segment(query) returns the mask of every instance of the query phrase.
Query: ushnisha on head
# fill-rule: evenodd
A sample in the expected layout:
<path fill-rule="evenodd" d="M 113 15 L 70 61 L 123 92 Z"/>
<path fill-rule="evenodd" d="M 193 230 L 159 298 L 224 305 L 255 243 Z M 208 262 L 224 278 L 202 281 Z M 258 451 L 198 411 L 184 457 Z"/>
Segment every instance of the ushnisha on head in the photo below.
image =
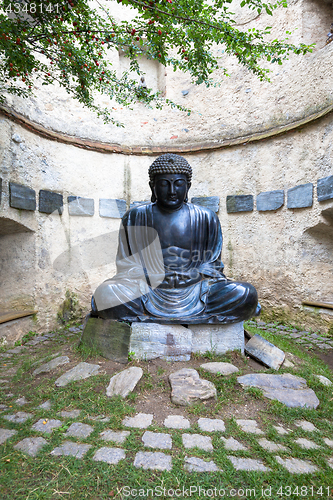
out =
<path fill-rule="evenodd" d="M 159 201 L 156 196 L 156 183 L 162 176 L 173 177 L 177 175 L 181 178 L 185 179 L 187 184 L 186 189 L 185 197 L 184 201 L 187 202 L 187 192 L 191 185 L 192 173 L 192 169 L 190 165 L 185 158 L 179 155 L 171 153 L 167 153 L 162 155 L 155 160 L 151 165 L 148 172 L 150 180 L 149 184 L 152 191 L 151 202 Z"/>

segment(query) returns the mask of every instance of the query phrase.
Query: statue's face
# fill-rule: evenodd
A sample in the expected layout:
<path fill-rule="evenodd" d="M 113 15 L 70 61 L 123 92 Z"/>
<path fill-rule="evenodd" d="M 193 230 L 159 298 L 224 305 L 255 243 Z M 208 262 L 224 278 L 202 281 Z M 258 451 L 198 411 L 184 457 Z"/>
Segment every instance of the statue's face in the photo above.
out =
<path fill-rule="evenodd" d="M 157 204 L 163 208 L 170 210 L 176 210 L 182 206 L 186 197 L 189 186 L 188 185 L 187 176 L 184 174 L 157 174 L 154 179 L 154 184 L 153 189 L 157 200 Z"/>

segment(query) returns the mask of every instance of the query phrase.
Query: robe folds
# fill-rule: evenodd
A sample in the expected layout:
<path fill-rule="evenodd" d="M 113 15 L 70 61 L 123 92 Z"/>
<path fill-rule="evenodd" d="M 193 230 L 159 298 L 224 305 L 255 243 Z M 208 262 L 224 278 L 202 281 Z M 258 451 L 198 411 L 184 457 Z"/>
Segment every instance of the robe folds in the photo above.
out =
<path fill-rule="evenodd" d="M 92 314 L 107 319 L 115 319 L 129 321 L 188 324 L 203 323 L 224 324 L 245 320 L 256 314 L 258 299 L 256 290 L 250 283 L 238 282 L 227 279 L 223 273 L 223 265 L 221 261 L 222 235 L 220 224 L 216 214 L 209 209 L 189 203 L 185 203 L 189 215 L 191 249 L 187 250 L 182 249 L 181 240 L 165 260 L 165 252 L 169 249 L 162 249 L 160 243 L 153 216 L 153 203 L 133 207 L 123 216 L 119 237 L 117 257 L 117 274 L 100 285 L 96 290 L 92 300 Z M 170 275 L 175 276 L 177 285 L 171 287 L 165 286 L 165 278 Z M 188 284 L 188 277 L 193 275 L 199 277 Z"/>

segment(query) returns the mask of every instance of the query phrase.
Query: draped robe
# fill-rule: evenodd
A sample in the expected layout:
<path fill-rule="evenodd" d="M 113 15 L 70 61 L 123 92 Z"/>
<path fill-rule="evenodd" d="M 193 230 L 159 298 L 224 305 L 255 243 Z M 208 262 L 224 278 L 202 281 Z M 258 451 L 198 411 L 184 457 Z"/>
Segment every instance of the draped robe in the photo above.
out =
<path fill-rule="evenodd" d="M 92 313 L 100 317 L 131 321 L 190 324 L 197 323 L 230 323 L 247 319 L 256 313 L 258 298 L 255 288 L 248 283 L 228 280 L 223 273 L 223 265 L 221 261 L 222 235 L 220 224 L 216 214 L 207 208 L 187 203 L 183 203 L 189 213 L 191 249 L 174 253 L 174 262 L 170 263 L 170 258 L 166 262 L 164 256 L 166 249 L 161 248 L 154 221 L 153 204 L 140 205 L 130 210 L 124 215 L 119 235 L 117 258 L 117 274 L 100 285 L 97 289 L 92 300 Z M 165 276 L 171 274 L 180 278 L 179 286 L 169 288 L 163 285 Z M 189 285 L 180 279 L 193 273 L 198 275 L 198 281 Z"/>

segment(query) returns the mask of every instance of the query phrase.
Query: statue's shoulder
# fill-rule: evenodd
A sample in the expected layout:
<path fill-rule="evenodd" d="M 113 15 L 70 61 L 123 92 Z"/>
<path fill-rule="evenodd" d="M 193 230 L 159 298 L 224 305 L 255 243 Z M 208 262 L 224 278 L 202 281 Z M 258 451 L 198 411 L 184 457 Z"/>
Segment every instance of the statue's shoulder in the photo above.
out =
<path fill-rule="evenodd" d="M 149 202 L 143 202 L 139 204 L 137 204 L 128 210 L 124 215 L 122 219 L 123 224 L 130 220 L 130 221 L 134 221 L 136 219 L 141 215 L 145 215 L 147 211 L 151 210 L 153 203 Z"/>
<path fill-rule="evenodd" d="M 191 211 L 199 213 L 206 216 L 206 217 L 215 219 L 216 217 L 217 219 L 217 214 L 207 207 L 204 207 L 204 206 L 191 203 L 188 202 L 187 204 L 189 208 Z"/>

